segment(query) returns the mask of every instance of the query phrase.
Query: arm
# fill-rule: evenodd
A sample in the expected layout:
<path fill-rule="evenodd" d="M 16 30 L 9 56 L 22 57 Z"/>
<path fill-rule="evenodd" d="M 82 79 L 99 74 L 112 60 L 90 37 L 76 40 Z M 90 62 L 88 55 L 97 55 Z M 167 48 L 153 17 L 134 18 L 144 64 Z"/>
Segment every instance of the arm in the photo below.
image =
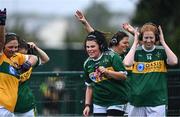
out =
<path fill-rule="evenodd" d="M 29 62 L 31 66 L 37 65 L 36 64 L 38 60 L 37 56 L 33 55 L 28 55 L 28 60 L 25 62 Z"/>
<path fill-rule="evenodd" d="M 126 56 L 125 57 L 123 61 L 124 65 L 127 66 L 132 66 L 134 62 L 134 58 L 136 49 L 138 45 L 138 33 L 136 28 L 135 32 L 134 41 L 132 46 L 130 50 Z"/>
<path fill-rule="evenodd" d="M 75 16 L 83 25 L 87 33 L 93 32 L 94 30 L 92 26 L 91 28 L 91 26 L 88 21 L 87 21 L 85 17 L 81 11 L 77 10 Z"/>
<path fill-rule="evenodd" d="M 27 56 L 27 60 L 25 61 L 24 62 L 20 67 L 20 69 L 19 69 L 21 73 L 23 73 L 27 71 L 33 66 L 35 66 L 38 60 L 37 56 L 33 55 L 25 55 Z"/>
<path fill-rule="evenodd" d="M 127 76 L 126 77 L 127 73 L 128 72 L 121 72 L 109 70 L 105 68 L 102 66 L 101 66 L 98 68 L 100 72 L 115 79 L 119 80 L 120 78 L 124 80 L 125 80 Z"/>
<path fill-rule="evenodd" d="M 6 15 L 6 10 L 5 8 L 2 12 L 0 9 L 0 53 L 3 51 L 5 39 L 5 29 Z"/>
<path fill-rule="evenodd" d="M 161 26 L 157 27 L 159 28 L 160 34 L 160 42 L 164 48 L 167 56 L 167 64 L 170 65 L 176 65 L 178 62 L 178 58 L 177 57 L 172 51 L 166 43 L 164 39 L 164 36 L 162 31 Z"/>
<path fill-rule="evenodd" d="M 92 87 L 91 86 L 87 86 L 86 90 L 85 101 L 85 107 L 83 111 L 83 115 L 85 116 L 89 116 L 90 112 L 90 106 L 89 105 L 91 104 L 92 98 L 92 92 L 93 94 Z M 86 107 L 86 105 L 87 105 L 87 106 Z"/>
<path fill-rule="evenodd" d="M 123 23 L 122 28 L 126 31 L 132 34 L 133 36 L 134 34 L 135 28 L 128 23 Z"/>
<path fill-rule="evenodd" d="M 32 42 L 28 42 L 28 45 L 30 45 L 30 48 L 34 48 L 35 49 L 37 53 L 40 58 L 42 64 L 44 64 L 49 61 L 49 56 L 41 49 L 34 43 Z"/>

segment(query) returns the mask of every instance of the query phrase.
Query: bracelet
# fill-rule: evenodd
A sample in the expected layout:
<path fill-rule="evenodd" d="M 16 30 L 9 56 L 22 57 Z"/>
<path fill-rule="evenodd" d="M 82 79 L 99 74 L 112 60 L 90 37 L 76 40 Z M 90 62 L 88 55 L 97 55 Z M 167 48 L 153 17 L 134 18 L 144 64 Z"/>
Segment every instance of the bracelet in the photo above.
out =
<path fill-rule="evenodd" d="M 85 104 L 85 109 L 87 106 L 90 107 L 90 104 Z"/>

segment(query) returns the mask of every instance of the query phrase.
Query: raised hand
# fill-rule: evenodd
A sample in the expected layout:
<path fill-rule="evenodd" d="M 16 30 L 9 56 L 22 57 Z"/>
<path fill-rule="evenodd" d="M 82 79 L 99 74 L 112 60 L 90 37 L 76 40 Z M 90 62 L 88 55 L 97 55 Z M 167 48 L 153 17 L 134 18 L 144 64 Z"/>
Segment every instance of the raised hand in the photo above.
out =
<path fill-rule="evenodd" d="M 160 34 L 159 35 L 161 45 L 164 41 L 165 43 L 163 32 L 161 26 L 158 26 L 159 32 Z"/>
<path fill-rule="evenodd" d="M 27 43 L 30 47 L 31 48 L 36 49 L 37 47 L 35 43 L 33 42 L 29 42 Z"/>
<path fill-rule="evenodd" d="M 134 33 L 134 29 L 135 30 L 133 26 L 132 26 L 128 23 L 123 23 L 122 28 L 127 31 L 131 33 Z"/>
<path fill-rule="evenodd" d="M 77 10 L 75 16 L 78 20 L 84 24 L 87 22 L 87 21 L 84 15 L 81 11 Z"/>
<path fill-rule="evenodd" d="M 93 32 L 95 30 L 93 28 L 87 20 L 84 15 L 81 11 L 77 10 L 75 16 L 84 26 L 85 29 L 87 33 Z"/>
<path fill-rule="evenodd" d="M 6 21 L 6 8 L 3 9 L 5 10 L 0 10 L 0 25 L 5 25 Z"/>
<path fill-rule="evenodd" d="M 139 38 L 138 40 L 139 36 L 138 28 L 135 28 L 134 31 L 134 42 L 137 46 L 139 43 Z"/>

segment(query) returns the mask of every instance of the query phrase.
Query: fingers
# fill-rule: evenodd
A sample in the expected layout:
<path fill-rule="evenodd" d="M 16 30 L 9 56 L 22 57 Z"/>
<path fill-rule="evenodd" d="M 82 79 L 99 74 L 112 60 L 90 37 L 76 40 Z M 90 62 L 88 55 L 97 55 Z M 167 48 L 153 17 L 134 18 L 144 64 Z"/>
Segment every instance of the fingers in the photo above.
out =
<path fill-rule="evenodd" d="M 160 34 L 162 33 L 162 29 L 160 25 L 158 27 Z"/>
<path fill-rule="evenodd" d="M 123 23 L 123 26 L 122 24 L 123 29 L 127 30 L 128 28 L 128 23 Z"/>
<path fill-rule="evenodd" d="M 86 117 L 90 116 L 89 115 L 89 111 L 86 107 L 83 112 L 83 115 Z"/>
<path fill-rule="evenodd" d="M 105 73 L 106 69 L 105 67 L 101 66 L 97 69 L 102 73 Z"/>
<path fill-rule="evenodd" d="M 4 10 L 0 10 L 0 14 L 6 14 L 6 8 L 2 9 Z"/>
<path fill-rule="evenodd" d="M 31 47 L 29 48 L 33 48 L 37 45 L 33 42 L 28 42 L 28 45 Z"/>
<path fill-rule="evenodd" d="M 0 25 L 5 25 L 6 21 L 6 8 L 3 9 L 5 10 L 0 10 Z"/>
<path fill-rule="evenodd" d="M 81 13 L 83 12 L 81 12 L 78 10 L 77 9 L 75 16 L 79 19 L 81 19 L 85 16 Z"/>

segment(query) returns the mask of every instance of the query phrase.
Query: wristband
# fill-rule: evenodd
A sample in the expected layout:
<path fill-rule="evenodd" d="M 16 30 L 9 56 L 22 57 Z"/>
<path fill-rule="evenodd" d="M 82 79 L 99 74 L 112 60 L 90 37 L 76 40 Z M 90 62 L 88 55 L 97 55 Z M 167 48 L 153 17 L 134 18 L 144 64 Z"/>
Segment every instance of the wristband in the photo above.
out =
<path fill-rule="evenodd" d="M 85 104 L 85 109 L 87 106 L 90 107 L 90 104 Z"/>

